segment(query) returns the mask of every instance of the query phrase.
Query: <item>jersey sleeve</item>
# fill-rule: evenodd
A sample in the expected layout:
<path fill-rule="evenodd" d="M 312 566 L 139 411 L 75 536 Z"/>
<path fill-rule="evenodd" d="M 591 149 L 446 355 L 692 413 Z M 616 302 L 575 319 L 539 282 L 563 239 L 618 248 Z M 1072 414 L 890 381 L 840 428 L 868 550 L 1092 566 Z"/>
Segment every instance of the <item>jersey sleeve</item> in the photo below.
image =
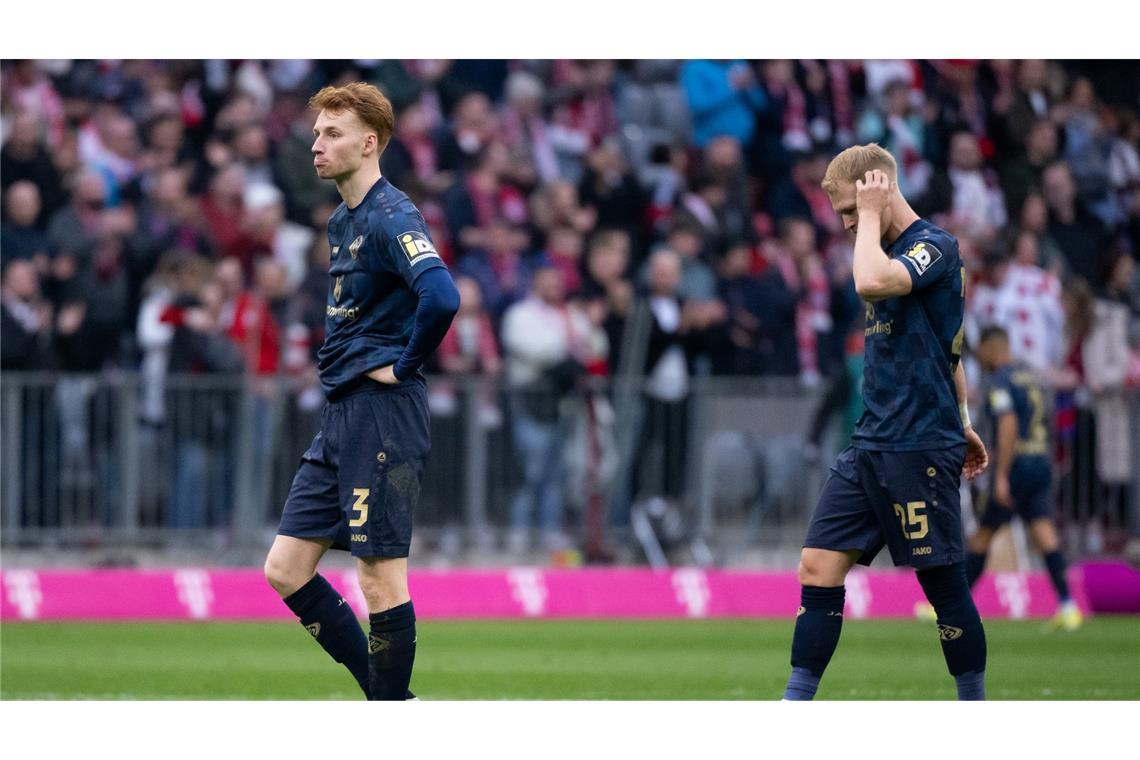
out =
<path fill-rule="evenodd" d="M 408 215 L 399 220 L 399 223 L 389 227 L 394 233 L 388 232 L 388 239 L 384 248 L 389 259 L 388 263 L 406 282 L 410 288 L 420 274 L 432 268 L 446 267 L 435 247 L 422 217 L 415 215 Z"/>
<path fill-rule="evenodd" d="M 920 291 L 941 280 L 946 273 L 957 269 L 957 245 L 953 238 L 946 240 L 921 239 L 914 243 L 898 257 L 903 263 L 911 277 L 913 291 Z"/>
<path fill-rule="evenodd" d="M 1014 412 L 1014 404 L 1012 396 L 1008 386 L 1004 383 L 996 383 L 990 390 L 987 396 L 987 403 L 991 415 L 996 418 L 1004 414 Z"/>

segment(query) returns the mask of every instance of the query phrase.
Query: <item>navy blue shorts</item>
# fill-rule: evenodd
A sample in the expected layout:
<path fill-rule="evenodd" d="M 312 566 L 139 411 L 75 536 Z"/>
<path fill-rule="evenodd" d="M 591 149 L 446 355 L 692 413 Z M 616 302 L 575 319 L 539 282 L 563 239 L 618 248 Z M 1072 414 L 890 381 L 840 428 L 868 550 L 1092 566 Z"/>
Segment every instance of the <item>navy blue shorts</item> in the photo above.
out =
<path fill-rule="evenodd" d="M 395 387 L 368 381 L 323 408 L 321 428 L 303 456 L 282 513 L 278 534 L 294 537 L 331 540 L 333 548 L 347 549 L 357 557 L 408 557 L 412 528 L 412 520 L 430 447 L 429 414 L 424 383 L 413 380 Z"/>
<path fill-rule="evenodd" d="M 1015 513 L 1027 524 L 1038 519 L 1054 517 L 1054 512 L 1051 502 L 1052 469 L 1048 458 L 1040 456 L 1022 456 L 1015 459 L 1010 472 L 1010 492 L 1013 502 L 1013 509 L 1005 508 L 997 504 L 993 499 L 992 491 L 982 497 L 980 525 L 996 530 L 1010 521 Z"/>
<path fill-rule="evenodd" d="M 848 447 L 838 457 L 824 486 L 803 547 L 840 551 L 857 550 L 862 552 L 858 564 L 869 565 L 884 545 L 888 547 L 894 564 L 922 568 L 946 565 L 964 560 L 959 485 L 966 450 L 964 445 L 941 450 L 905 452 L 880 452 Z"/>

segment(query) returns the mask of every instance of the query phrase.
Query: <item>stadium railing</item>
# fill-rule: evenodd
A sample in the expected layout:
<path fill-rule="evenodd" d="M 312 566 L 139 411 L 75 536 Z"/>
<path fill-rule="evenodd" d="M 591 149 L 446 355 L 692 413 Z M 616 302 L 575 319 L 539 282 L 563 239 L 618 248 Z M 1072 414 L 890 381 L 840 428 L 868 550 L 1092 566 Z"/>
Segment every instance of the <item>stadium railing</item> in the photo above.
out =
<path fill-rule="evenodd" d="M 636 557 L 653 561 L 637 526 L 650 528 L 657 546 L 675 562 L 785 565 L 792 562 L 836 446 L 833 435 L 818 461 L 804 459 L 804 438 L 820 394 L 786 378 L 695 377 L 681 413 L 645 403 L 641 381 L 580 384 L 566 393 L 549 386 L 520 393 L 487 378 L 439 376 L 429 379 L 433 447 L 417 513 L 417 535 L 433 547 L 462 546 L 493 553 L 511 524 L 511 506 L 524 480 L 525 455 L 516 445 L 515 426 L 521 414 L 535 415 L 558 430 L 564 501 L 563 525 L 579 547 L 594 540 L 637 546 Z M 4 546 L 33 550 L 63 548 L 248 549 L 252 559 L 271 538 L 300 457 L 319 428 L 321 396 L 287 378 L 254 381 L 243 376 L 169 375 L 160 389 L 136 373 L 81 375 L 4 372 L 0 384 L 0 539 Z M 1082 411 L 1058 468 L 1058 507 L 1068 551 L 1079 557 L 1112 551 L 1136 525 L 1135 495 L 1140 494 L 1140 392 L 1126 395 L 1131 458 L 1137 460 L 1128 483 L 1105 484 L 1098 473 L 1091 413 Z"/>

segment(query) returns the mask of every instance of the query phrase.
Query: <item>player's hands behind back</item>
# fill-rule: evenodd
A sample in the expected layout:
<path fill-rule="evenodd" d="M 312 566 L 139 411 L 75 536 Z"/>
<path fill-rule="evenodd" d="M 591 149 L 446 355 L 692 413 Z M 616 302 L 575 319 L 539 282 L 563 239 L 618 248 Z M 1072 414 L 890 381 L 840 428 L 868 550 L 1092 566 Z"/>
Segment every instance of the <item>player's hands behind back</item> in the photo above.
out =
<path fill-rule="evenodd" d="M 982 441 L 972 427 L 966 427 L 965 434 L 967 447 L 965 459 L 962 470 L 963 476 L 968 480 L 972 480 L 984 472 L 988 465 L 988 454 Z"/>
<path fill-rule="evenodd" d="M 876 169 L 866 172 L 864 180 L 856 180 L 856 206 L 859 213 L 867 212 L 879 216 L 888 205 L 892 188 L 892 184 L 885 172 Z"/>

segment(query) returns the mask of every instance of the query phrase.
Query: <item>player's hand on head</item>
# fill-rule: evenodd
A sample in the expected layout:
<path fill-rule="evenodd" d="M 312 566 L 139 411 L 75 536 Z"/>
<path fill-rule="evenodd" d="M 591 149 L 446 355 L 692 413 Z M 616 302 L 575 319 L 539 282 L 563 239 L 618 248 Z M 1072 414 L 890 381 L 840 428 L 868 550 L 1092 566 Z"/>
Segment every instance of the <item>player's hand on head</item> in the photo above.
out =
<path fill-rule="evenodd" d="M 988 454 L 982 441 L 972 427 L 968 427 L 965 431 L 967 449 L 962 471 L 963 476 L 968 480 L 972 480 L 983 473 L 988 465 Z"/>
<path fill-rule="evenodd" d="M 862 180 L 856 180 L 856 205 L 859 212 L 867 212 L 879 215 L 886 208 L 889 202 L 892 186 L 889 177 L 881 170 L 875 169 L 867 172 Z"/>

